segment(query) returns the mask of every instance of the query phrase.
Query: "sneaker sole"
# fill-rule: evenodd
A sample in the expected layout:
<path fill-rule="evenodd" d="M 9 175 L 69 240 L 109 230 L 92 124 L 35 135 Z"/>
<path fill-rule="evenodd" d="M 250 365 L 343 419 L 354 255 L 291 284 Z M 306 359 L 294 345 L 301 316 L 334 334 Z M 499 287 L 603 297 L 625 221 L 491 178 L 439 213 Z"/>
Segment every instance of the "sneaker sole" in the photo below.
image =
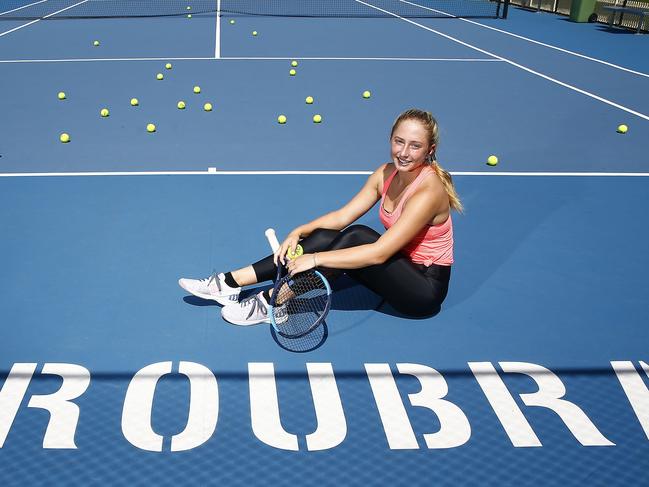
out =
<path fill-rule="evenodd" d="M 241 326 L 252 326 L 260 324 L 270 324 L 270 320 L 266 319 L 261 321 L 253 321 L 255 322 L 247 321 L 241 321 L 237 320 L 229 319 L 222 315 L 222 318 L 227 322 L 234 325 Z"/>

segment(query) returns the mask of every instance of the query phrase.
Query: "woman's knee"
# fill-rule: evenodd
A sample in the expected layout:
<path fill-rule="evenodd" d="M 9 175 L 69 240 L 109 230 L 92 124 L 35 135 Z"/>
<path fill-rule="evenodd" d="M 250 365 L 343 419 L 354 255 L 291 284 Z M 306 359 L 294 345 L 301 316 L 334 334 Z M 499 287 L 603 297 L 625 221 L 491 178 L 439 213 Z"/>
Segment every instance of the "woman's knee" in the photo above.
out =
<path fill-rule="evenodd" d="M 347 245 L 340 245 L 348 247 L 376 242 L 381 235 L 373 229 L 365 225 L 360 224 L 356 224 L 348 227 L 343 230 L 338 241 Z"/>

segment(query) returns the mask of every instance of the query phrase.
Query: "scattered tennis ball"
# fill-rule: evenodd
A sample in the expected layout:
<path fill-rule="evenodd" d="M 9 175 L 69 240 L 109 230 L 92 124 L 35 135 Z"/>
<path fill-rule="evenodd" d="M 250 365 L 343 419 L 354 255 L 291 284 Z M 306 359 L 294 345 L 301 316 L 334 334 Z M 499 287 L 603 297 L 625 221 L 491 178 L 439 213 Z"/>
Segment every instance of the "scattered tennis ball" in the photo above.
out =
<path fill-rule="evenodd" d="M 311 96 L 307 96 L 305 100 L 306 104 L 312 104 L 314 102 L 314 98 Z"/>
<path fill-rule="evenodd" d="M 164 78 L 163 74 L 161 73 L 157 73 L 156 78 L 158 80 L 163 80 Z"/>
<path fill-rule="evenodd" d="M 201 93 L 201 90 L 200 86 L 194 86 L 193 91 L 196 95 L 197 94 Z"/>
<path fill-rule="evenodd" d="M 232 19 L 228 22 L 232 25 L 236 24 L 235 23 L 235 20 L 233 19 Z"/>
<path fill-rule="evenodd" d="M 150 123 L 148 124 L 147 124 L 146 128 L 149 133 L 152 133 L 156 131 L 156 127 L 155 124 L 151 123 Z"/>
<path fill-rule="evenodd" d="M 60 136 L 60 141 L 63 143 L 67 143 L 70 141 L 70 137 L 69 134 L 65 133 L 62 133 Z"/>
<path fill-rule="evenodd" d="M 101 118 L 102 117 L 108 117 L 109 115 L 109 110 L 106 108 L 102 108 L 100 111 Z"/>
<path fill-rule="evenodd" d="M 281 124 L 285 124 L 287 120 L 287 117 L 284 115 L 279 115 L 277 119 L 278 123 Z"/>
<path fill-rule="evenodd" d="M 291 62 L 291 66 L 293 67 L 297 67 L 298 66 L 298 62 L 296 60 L 292 60 Z"/>
<path fill-rule="evenodd" d="M 58 95 L 57 94 L 59 100 L 62 100 L 66 99 L 66 94 L 63 92 L 59 92 Z"/>
<path fill-rule="evenodd" d="M 290 248 L 288 249 L 287 256 L 290 260 L 294 259 L 304 254 L 304 252 L 302 247 L 299 243 L 292 252 Z"/>
<path fill-rule="evenodd" d="M 498 164 L 498 157 L 494 155 L 490 155 L 487 159 L 487 165 L 492 166 L 494 166 Z"/>
<path fill-rule="evenodd" d="M 193 15 L 189 14 L 188 13 L 187 18 L 191 18 L 190 19 L 193 17 L 191 16 Z"/>
<path fill-rule="evenodd" d="M 617 127 L 617 132 L 623 134 L 625 134 L 628 130 L 628 129 L 627 125 L 623 124 L 622 124 Z"/>
<path fill-rule="evenodd" d="M 317 114 L 313 116 L 313 122 L 316 123 L 321 123 L 322 119 L 322 116 L 318 114 Z"/>
<path fill-rule="evenodd" d="M 182 110 L 186 108 L 186 105 L 184 101 L 179 101 L 177 104 L 177 108 Z"/>
<path fill-rule="evenodd" d="M 187 6 L 186 9 L 187 10 L 191 10 L 191 6 Z"/>
<path fill-rule="evenodd" d="M 212 111 L 212 109 L 213 107 L 211 103 L 205 103 L 203 108 L 204 108 L 205 111 Z"/>
<path fill-rule="evenodd" d="M 130 100 L 130 104 L 133 106 L 138 106 L 139 104 L 139 102 L 137 98 L 133 98 Z"/>
<path fill-rule="evenodd" d="M 252 36 L 256 37 L 258 34 L 258 32 L 257 31 L 253 31 L 252 34 Z"/>
<path fill-rule="evenodd" d="M 94 40 L 96 41 L 93 41 L 93 46 L 97 47 L 98 45 L 99 47 L 100 43 L 98 40 Z"/>
<path fill-rule="evenodd" d="M 368 99 L 371 97 L 371 92 L 367 90 L 363 92 L 363 95 L 362 93 L 363 98 Z"/>
<path fill-rule="evenodd" d="M 295 76 L 296 75 L 296 71 L 295 69 L 291 69 L 289 72 L 290 77 L 291 76 Z"/>
<path fill-rule="evenodd" d="M 165 68 L 168 70 L 172 69 L 172 64 L 170 63 L 166 63 Z"/>

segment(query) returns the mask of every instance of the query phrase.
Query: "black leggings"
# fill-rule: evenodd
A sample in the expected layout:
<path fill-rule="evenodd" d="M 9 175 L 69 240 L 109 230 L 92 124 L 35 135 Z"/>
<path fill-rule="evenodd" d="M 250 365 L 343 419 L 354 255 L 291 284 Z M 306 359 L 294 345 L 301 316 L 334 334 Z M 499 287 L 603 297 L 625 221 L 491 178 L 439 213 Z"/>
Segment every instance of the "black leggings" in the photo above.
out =
<path fill-rule="evenodd" d="M 344 270 L 319 268 L 329 279 L 334 279 L 343 272 L 384 298 L 395 310 L 412 317 L 426 317 L 437 313 L 447 294 L 450 277 L 450 266 L 433 265 L 429 267 L 411 262 L 407 256 L 399 252 L 383 263 L 361 268 Z M 376 242 L 381 235 L 374 230 L 364 225 L 353 225 L 341 231 L 326 229 L 317 229 L 299 242 L 305 253 L 320 252 L 352 247 Z M 258 282 L 274 279 L 277 271 L 271 255 L 253 264 Z"/>

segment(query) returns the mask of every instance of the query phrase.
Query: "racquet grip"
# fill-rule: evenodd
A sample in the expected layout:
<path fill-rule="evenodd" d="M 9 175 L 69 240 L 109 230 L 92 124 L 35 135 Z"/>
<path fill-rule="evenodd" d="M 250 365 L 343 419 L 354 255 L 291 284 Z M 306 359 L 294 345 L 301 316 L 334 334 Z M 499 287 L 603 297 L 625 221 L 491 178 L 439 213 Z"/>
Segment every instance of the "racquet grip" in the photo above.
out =
<path fill-rule="evenodd" d="M 270 228 L 269 228 L 265 231 L 265 235 L 268 241 L 273 252 L 274 253 L 278 251 L 280 247 L 280 244 L 278 240 L 274 229 Z"/>

